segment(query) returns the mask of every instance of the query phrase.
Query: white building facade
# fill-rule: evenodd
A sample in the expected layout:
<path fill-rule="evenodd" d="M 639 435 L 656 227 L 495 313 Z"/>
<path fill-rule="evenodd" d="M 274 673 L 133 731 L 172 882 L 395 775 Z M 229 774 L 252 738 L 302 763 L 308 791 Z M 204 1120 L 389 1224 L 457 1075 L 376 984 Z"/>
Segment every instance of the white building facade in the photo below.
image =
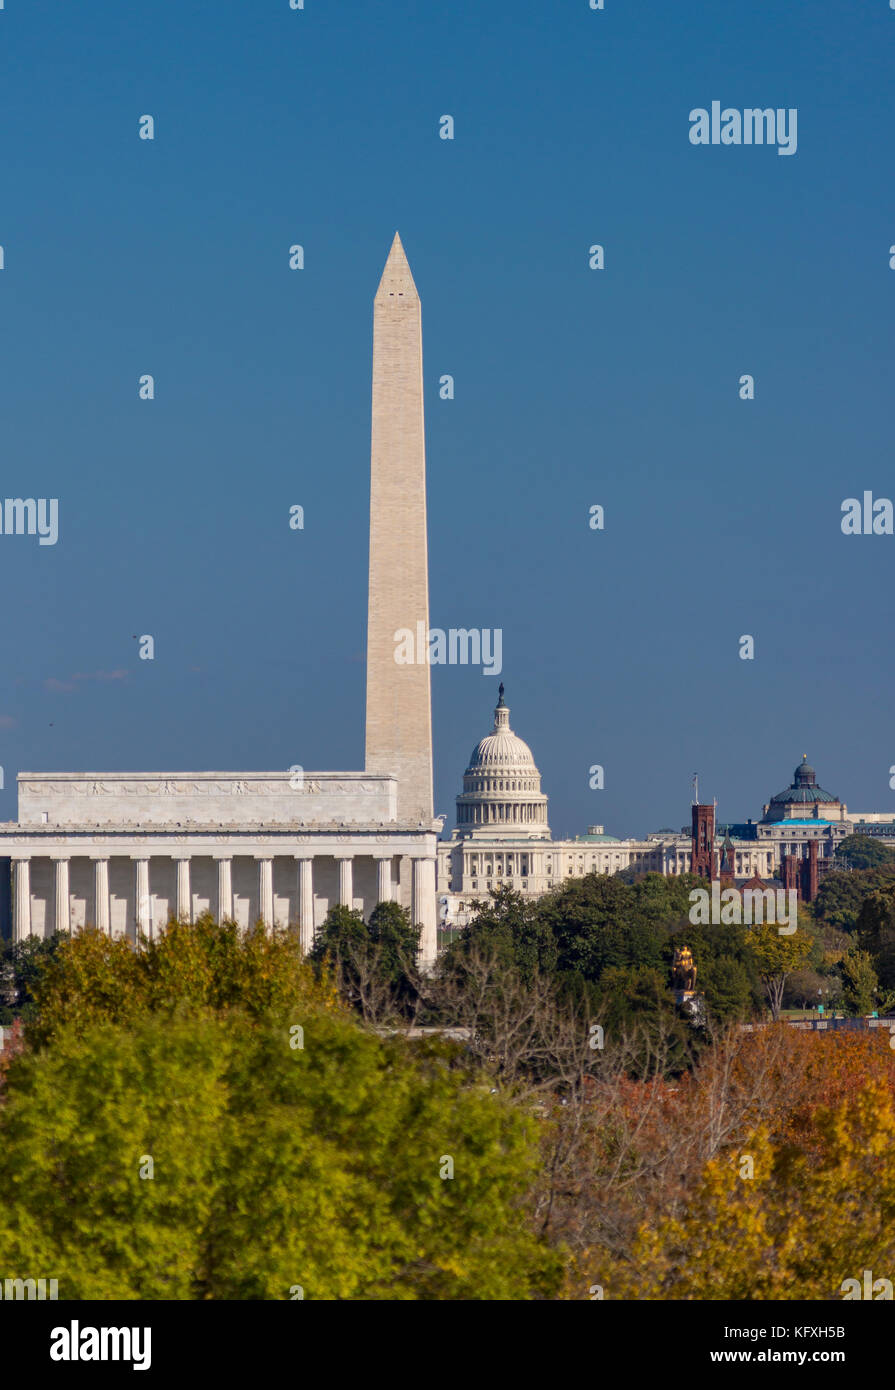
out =
<path fill-rule="evenodd" d="M 0 826 L 0 862 L 5 858 L 12 877 L 12 939 L 93 925 L 115 937 L 151 936 L 173 916 L 189 922 L 205 911 L 247 927 L 259 920 L 269 926 L 294 926 L 307 949 L 331 905 L 342 904 L 368 914 L 378 902 L 397 900 L 410 909 L 416 923 L 433 917 L 435 876 L 435 825 L 401 825 L 396 819 L 397 779 L 363 773 L 230 773 L 19 774 L 19 821 Z"/>

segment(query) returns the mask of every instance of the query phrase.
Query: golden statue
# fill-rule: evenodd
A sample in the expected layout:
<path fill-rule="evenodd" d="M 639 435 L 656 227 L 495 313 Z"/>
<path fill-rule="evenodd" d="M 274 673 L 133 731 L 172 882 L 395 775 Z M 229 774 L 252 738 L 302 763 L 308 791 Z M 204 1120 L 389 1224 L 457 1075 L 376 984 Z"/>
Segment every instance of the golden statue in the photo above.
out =
<path fill-rule="evenodd" d="M 692 992 L 695 988 L 697 969 L 690 949 L 688 945 L 675 948 L 672 969 L 672 982 L 673 988 L 686 992 Z"/>

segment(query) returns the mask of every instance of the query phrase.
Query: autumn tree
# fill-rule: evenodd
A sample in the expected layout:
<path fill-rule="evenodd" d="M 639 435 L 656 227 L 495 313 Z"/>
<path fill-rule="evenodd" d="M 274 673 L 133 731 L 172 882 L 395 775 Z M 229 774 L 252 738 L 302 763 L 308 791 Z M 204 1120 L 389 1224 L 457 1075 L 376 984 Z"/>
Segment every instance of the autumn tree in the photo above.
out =
<path fill-rule="evenodd" d="M 842 1298 L 846 1280 L 861 1276 L 864 1269 L 886 1272 L 895 1262 L 895 1112 L 891 1090 L 872 1083 L 835 1107 L 819 1107 L 812 1116 L 812 1151 L 772 1139 L 764 1127 L 709 1160 L 684 1211 L 655 1224 L 643 1223 L 627 1260 L 610 1265 L 607 1278 L 607 1297 L 646 1299 L 786 1300 Z"/>
<path fill-rule="evenodd" d="M 285 929 L 265 929 L 260 923 L 244 932 L 233 922 L 217 923 L 207 914 L 191 924 L 172 921 L 153 938 L 137 947 L 125 938 L 113 938 L 90 927 L 62 940 L 38 971 L 33 987 L 39 1015 L 29 1027 L 29 1036 L 37 1046 L 50 1042 L 59 1029 L 69 1024 L 83 1028 L 97 1022 L 123 1023 L 150 1013 L 170 1014 L 182 1010 L 221 1012 L 239 1008 L 254 1017 L 321 996 L 311 968 L 303 959 L 296 935 Z"/>

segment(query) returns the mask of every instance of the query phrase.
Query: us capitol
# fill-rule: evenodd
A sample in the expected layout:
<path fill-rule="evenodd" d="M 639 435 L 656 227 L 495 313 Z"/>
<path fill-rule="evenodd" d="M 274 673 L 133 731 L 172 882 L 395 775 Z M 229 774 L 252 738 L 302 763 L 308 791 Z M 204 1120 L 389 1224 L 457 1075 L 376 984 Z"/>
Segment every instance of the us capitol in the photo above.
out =
<path fill-rule="evenodd" d="M 643 839 L 624 839 L 605 833 L 602 825 L 591 825 L 585 834 L 566 840 L 552 839 L 548 819 L 548 798 L 541 788 L 541 776 L 528 744 L 513 731 L 502 682 L 491 731 L 475 745 L 463 778 L 463 788 L 456 800 L 456 823 L 450 837 L 437 844 L 437 892 L 441 928 L 461 927 L 470 920 L 474 902 L 487 900 L 489 891 L 506 885 L 533 899 L 561 886 L 565 880 L 591 873 L 614 874 L 624 870 L 676 875 L 698 871 L 697 826 L 709 825 L 708 877 L 723 875 L 733 882 L 779 883 L 801 865 L 818 864 L 812 883 L 836 866 L 837 847 L 848 834 L 872 835 L 895 848 L 895 818 L 889 813 L 850 813 L 838 797 L 819 786 L 814 768 L 804 758 L 794 771 L 791 784 L 764 804 L 761 820 L 715 826 L 714 807 L 693 806 L 693 827 L 651 832 Z"/>

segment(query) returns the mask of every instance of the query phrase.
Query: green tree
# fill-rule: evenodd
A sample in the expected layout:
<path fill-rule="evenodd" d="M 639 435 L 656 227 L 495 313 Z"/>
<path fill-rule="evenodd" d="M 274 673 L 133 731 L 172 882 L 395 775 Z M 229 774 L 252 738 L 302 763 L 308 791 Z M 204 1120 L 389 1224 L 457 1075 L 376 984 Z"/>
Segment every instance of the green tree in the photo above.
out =
<path fill-rule="evenodd" d="M 317 931 L 309 959 L 319 963 L 326 961 L 334 964 L 338 962 L 349 962 L 357 951 L 363 948 L 370 941 L 370 934 L 360 911 L 335 903 L 328 911 L 323 923 Z"/>
<path fill-rule="evenodd" d="M 556 970 L 558 953 L 552 930 L 539 911 L 539 904 L 505 885 L 490 891 L 488 900 L 475 903 L 473 918 L 449 946 L 443 956 L 445 967 L 449 969 L 452 963 L 462 964 L 472 955 L 485 952 L 503 965 L 515 968 L 525 982 L 530 983 L 537 973 L 550 974 Z"/>
<path fill-rule="evenodd" d="M 125 1026 L 106 1023 L 77 1024 L 54 1030 L 52 1046 L 23 1052 L 9 1065 L 0 1117 L 0 1181 L 4 1195 L 0 1219 L 0 1266 L 11 1272 L 48 1272 L 58 1279 L 60 1298 L 109 1299 L 126 1298 L 183 1299 L 192 1297 L 196 1271 L 200 1268 L 200 1238 L 207 1228 L 218 1183 L 222 1132 L 227 1104 L 226 1071 L 236 1038 L 228 1029 L 214 1024 L 146 1018 Z"/>
<path fill-rule="evenodd" d="M 688 922 L 691 905 L 690 892 L 695 888 L 705 888 L 705 881 L 692 874 L 666 876 L 650 871 L 633 885 L 633 901 L 638 914 L 666 930 L 671 930 Z"/>
<path fill-rule="evenodd" d="M 857 834 L 848 836 L 842 841 L 837 850 L 837 858 L 847 863 L 852 869 L 863 870 L 887 866 L 895 867 L 895 852 L 871 836 Z"/>
<path fill-rule="evenodd" d="M 875 890 L 864 899 L 857 921 L 857 937 L 859 946 L 872 955 L 880 986 L 887 991 L 895 989 L 895 892 L 892 888 Z"/>
<path fill-rule="evenodd" d="M 729 955 L 717 957 L 706 971 L 702 980 L 697 979 L 697 984 L 704 994 L 710 1020 L 715 1025 L 744 1020 L 751 1015 L 755 1007 L 755 993 L 749 969 L 744 961 Z"/>
<path fill-rule="evenodd" d="M 822 879 L 813 908 L 816 919 L 837 930 L 851 932 L 855 930 L 863 903 L 870 894 L 886 886 L 895 887 L 895 879 L 890 871 L 880 868 L 829 873 Z"/>
<path fill-rule="evenodd" d="M 412 925 L 409 910 L 392 901 L 379 903 L 371 913 L 368 926 L 370 938 L 379 948 L 381 966 L 390 979 L 397 983 L 415 971 L 420 947 L 420 928 Z"/>
<path fill-rule="evenodd" d="M 68 939 L 68 933 L 55 933 L 47 939 L 31 935 L 18 942 L 0 942 L 0 1026 L 9 1026 L 17 1017 L 27 1022 L 36 1015 L 34 989 L 45 962 L 54 955 L 62 941 Z"/>
<path fill-rule="evenodd" d="M 662 971 L 665 930 L 663 915 L 669 899 L 660 897 L 652 885 L 643 888 L 644 879 L 631 887 L 612 877 L 592 873 L 582 878 L 573 880 L 541 899 L 537 905 L 539 919 L 550 928 L 557 945 L 557 968 L 562 971 L 579 972 L 586 980 L 597 981 L 608 967 L 644 967 Z"/>
<path fill-rule="evenodd" d="M 340 993 L 370 1021 L 382 1022 L 391 1016 L 412 1014 L 419 999 L 419 981 L 418 962 L 420 930 L 411 924 L 409 912 L 396 903 L 379 903 L 371 914 L 369 922 L 365 924 L 361 912 L 336 904 L 328 912 L 311 953 L 311 959 L 319 966 L 326 965 L 333 971 Z"/>
<path fill-rule="evenodd" d="M 658 1051 L 662 1050 L 666 1056 L 666 1068 L 671 1071 L 680 1070 L 686 1063 L 693 1044 L 693 1028 L 677 1012 L 673 995 L 663 973 L 649 967 L 609 967 L 604 972 L 597 987 L 602 1006 L 600 1013 L 610 1048 L 622 1040 L 636 1066 L 647 1074 Z"/>
<path fill-rule="evenodd" d="M 561 1260 L 531 1233 L 523 1206 L 537 1163 L 534 1121 L 504 1097 L 492 1095 L 445 1045 L 385 1042 L 336 1009 L 306 1005 L 285 1015 L 146 1014 L 126 1022 L 57 1027 L 50 1045 L 12 1059 L 0 1116 L 0 1264 L 6 1271 L 50 1271 L 64 1299 L 290 1299 L 301 1289 L 305 1299 L 528 1299 L 556 1292 Z"/>
<path fill-rule="evenodd" d="M 776 924 L 766 922 L 753 924 L 746 933 L 746 943 L 752 953 L 769 1001 L 772 1017 L 775 1021 L 779 1019 L 783 994 L 788 976 L 804 965 L 811 952 L 813 943 L 812 938 L 798 930 L 790 935 L 782 934 Z"/>
<path fill-rule="evenodd" d="M 841 967 L 843 982 L 843 996 L 847 1009 L 854 1015 L 869 1015 L 873 1010 L 879 987 L 879 981 L 869 952 L 853 949 L 844 957 Z"/>

